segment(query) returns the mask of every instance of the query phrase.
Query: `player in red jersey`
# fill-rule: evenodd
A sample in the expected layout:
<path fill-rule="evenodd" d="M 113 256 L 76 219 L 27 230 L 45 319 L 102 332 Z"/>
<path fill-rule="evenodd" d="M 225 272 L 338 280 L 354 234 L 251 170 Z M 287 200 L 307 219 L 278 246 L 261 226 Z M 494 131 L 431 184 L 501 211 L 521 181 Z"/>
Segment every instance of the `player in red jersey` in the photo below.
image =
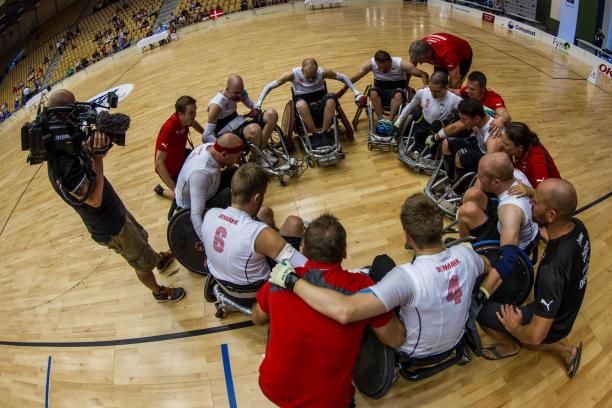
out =
<path fill-rule="evenodd" d="M 409 52 L 412 64 L 416 66 L 420 63 L 428 63 L 434 65 L 434 71 L 443 71 L 449 73 L 449 88 L 460 88 L 471 67 L 473 52 L 468 42 L 456 36 L 446 33 L 434 33 L 419 40 L 415 41 L 410 45 Z"/>

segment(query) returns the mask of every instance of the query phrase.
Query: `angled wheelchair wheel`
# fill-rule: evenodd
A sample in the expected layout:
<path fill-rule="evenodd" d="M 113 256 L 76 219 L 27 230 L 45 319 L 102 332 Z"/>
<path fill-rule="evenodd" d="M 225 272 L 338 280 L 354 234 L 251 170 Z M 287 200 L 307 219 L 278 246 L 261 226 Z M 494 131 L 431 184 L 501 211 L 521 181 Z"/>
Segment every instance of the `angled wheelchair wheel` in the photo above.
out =
<path fill-rule="evenodd" d="M 492 295 L 489 301 L 505 304 L 512 304 L 518 306 L 524 303 L 532 289 L 534 282 L 534 273 L 532 264 L 528 256 L 524 251 L 520 250 L 520 255 L 518 261 L 510 275 Z M 473 243 L 473 247 L 476 252 L 488 258 L 492 264 L 499 259 L 499 241 L 492 240 Z M 480 284 L 484 278 L 484 275 L 478 278 L 473 290 L 478 290 Z"/>
<path fill-rule="evenodd" d="M 190 217 L 190 208 L 180 210 L 173 215 L 169 223 L 167 231 L 167 239 L 171 250 L 179 263 L 192 272 L 202 275 L 206 275 L 205 262 L 206 258 L 203 245 L 196 233 L 193 227 Z"/>
<path fill-rule="evenodd" d="M 355 132 L 356 131 L 360 117 L 363 112 L 364 108 L 362 107 L 358 107 L 352 121 L 352 125 Z M 363 94 L 364 95 L 369 96 L 369 93 L 372 87 L 372 84 L 369 84 L 366 88 Z"/>
<path fill-rule="evenodd" d="M 367 327 L 365 331 L 353 378 L 355 384 L 360 391 L 369 397 L 376 399 L 382 398 L 386 394 L 393 384 L 395 377 L 395 351 L 380 342 L 374 333 L 371 328 Z"/>
<path fill-rule="evenodd" d="M 205 300 L 210 303 L 213 303 L 217 301 L 213 288 L 216 283 L 216 281 L 212 274 L 208 274 L 206 277 L 204 285 L 203 294 Z"/>
<path fill-rule="evenodd" d="M 354 131 L 352 127 L 350 122 L 346 116 L 341 106 L 339 104 L 336 109 L 338 117 L 343 126 L 345 130 L 345 135 L 347 140 L 349 141 L 353 141 L 354 139 Z"/>
<path fill-rule="evenodd" d="M 295 126 L 295 110 L 293 101 L 289 100 L 285 106 L 283 113 L 281 124 L 281 129 L 284 136 L 287 149 L 290 153 L 294 151 L 295 147 L 292 139 Z"/>

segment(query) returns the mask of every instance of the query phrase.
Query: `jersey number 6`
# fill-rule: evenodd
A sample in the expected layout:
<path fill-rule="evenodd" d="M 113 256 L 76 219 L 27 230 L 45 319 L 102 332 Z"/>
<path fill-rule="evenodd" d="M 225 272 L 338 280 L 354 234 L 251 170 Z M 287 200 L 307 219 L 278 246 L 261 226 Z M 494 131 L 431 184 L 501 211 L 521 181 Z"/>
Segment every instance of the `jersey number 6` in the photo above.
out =
<path fill-rule="evenodd" d="M 216 229 L 214 238 L 213 243 L 213 247 L 218 253 L 222 253 L 224 249 L 224 239 L 227 235 L 227 229 L 221 226 Z"/>

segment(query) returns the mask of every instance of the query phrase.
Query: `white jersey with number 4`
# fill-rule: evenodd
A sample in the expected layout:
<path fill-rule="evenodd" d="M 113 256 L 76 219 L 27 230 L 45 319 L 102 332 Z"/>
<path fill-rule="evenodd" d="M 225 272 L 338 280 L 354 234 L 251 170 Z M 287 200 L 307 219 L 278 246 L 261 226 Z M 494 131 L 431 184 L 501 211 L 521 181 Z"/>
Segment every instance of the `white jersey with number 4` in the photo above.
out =
<path fill-rule="evenodd" d="M 229 206 L 227 209 L 213 208 L 207 211 L 202 226 L 202 234 L 207 260 L 207 265 L 210 272 L 215 278 L 238 285 L 248 285 L 267 279 L 270 273 L 270 269 L 266 261 L 266 256 L 255 252 L 255 241 L 260 232 L 268 226 L 264 223 L 256 220 L 245 212 Z"/>
<path fill-rule="evenodd" d="M 454 347 L 462 338 L 471 300 L 472 289 L 476 279 L 483 271 L 484 265 L 482 260 L 474 250 L 466 246 L 458 245 L 432 255 L 422 255 L 415 258 L 412 263 L 397 266 L 392 270 L 379 282 L 370 288 L 384 305 L 387 311 L 399 306 L 401 307 L 401 316 L 407 331 L 406 339 L 400 350 L 410 356 L 417 357 L 424 357 L 444 352 Z"/>

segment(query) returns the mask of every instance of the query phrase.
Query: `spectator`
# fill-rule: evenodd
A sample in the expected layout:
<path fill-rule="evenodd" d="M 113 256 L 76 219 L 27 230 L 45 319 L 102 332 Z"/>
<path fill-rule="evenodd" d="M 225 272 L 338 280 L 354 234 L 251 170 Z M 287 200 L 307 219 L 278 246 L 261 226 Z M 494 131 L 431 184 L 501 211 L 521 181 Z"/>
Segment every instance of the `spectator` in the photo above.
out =
<path fill-rule="evenodd" d="M 75 73 L 75 69 L 71 66 L 69 66 L 66 71 L 66 75 L 67 77 L 71 76 Z"/>
<path fill-rule="evenodd" d="M 247 0 L 242 0 L 241 3 L 241 11 L 245 11 L 248 10 L 248 4 Z"/>
<path fill-rule="evenodd" d="M 595 33 L 593 44 L 597 47 L 599 48 L 603 48 L 603 42 L 605 38 L 605 36 L 601 28 L 598 28 Z"/>

